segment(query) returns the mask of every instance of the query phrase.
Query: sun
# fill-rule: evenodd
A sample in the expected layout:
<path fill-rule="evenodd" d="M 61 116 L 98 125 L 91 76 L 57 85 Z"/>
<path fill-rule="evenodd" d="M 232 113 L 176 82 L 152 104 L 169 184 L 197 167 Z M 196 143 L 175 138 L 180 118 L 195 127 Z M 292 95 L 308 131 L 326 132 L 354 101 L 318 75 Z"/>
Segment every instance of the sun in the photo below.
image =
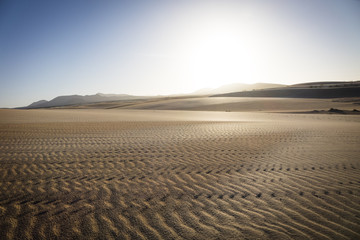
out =
<path fill-rule="evenodd" d="M 246 43 L 246 36 L 242 36 L 238 31 L 234 31 L 225 24 L 223 26 L 219 26 L 200 31 L 192 35 L 190 39 L 183 48 L 183 63 L 185 64 L 186 76 L 194 88 L 214 88 L 226 84 L 238 82 L 245 83 L 253 83 L 254 79 L 252 75 L 256 69 L 253 47 Z"/>

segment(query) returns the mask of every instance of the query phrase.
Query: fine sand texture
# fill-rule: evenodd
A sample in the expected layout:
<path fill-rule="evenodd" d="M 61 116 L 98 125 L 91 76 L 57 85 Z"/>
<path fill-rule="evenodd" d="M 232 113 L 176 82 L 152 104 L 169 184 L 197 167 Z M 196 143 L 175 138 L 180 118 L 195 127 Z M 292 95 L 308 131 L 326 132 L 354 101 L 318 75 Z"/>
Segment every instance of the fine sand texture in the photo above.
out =
<path fill-rule="evenodd" d="M 222 112 L 80 109 L 67 110 L 54 109 L 50 110 L 0 110 L 0 239 L 360 239 L 360 115 L 331 115 Z"/>

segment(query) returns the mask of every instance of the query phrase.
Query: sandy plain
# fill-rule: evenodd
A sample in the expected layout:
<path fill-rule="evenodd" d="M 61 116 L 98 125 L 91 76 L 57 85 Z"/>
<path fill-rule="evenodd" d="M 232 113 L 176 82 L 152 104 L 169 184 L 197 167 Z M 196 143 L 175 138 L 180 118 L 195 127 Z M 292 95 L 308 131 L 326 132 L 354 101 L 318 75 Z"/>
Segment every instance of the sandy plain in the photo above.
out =
<path fill-rule="evenodd" d="M 46 109 L 42 110 L 0 110 L 0 239 L 360 239 L 360 115 L 331 115 L 240 112 L 227 112 L 107 109 Z"/>

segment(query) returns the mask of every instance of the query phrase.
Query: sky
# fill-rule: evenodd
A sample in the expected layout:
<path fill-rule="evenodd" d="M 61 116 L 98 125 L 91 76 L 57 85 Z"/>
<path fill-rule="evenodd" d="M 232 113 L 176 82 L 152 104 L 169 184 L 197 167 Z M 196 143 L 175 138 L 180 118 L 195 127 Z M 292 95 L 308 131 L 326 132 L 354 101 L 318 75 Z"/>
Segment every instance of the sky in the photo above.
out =
<path fill-rule="evenodd" d="M 148 1 L 134 0 L 130 1 L 100 0 L 64 0 L 60 1 L 44 0 L 0 0 L 0 107 L 14 107 L 25 106 L 42 99 L 49 100 L 60 95 L 110 93 L 141 95 L 152 95 L 182 93 L 187 93 L 204 88 L 213 88 L 232 83 L 255 83 L 260 82 L 289 84 L 316 81 L 360 80 L 360 0 L 216 0 Z"/>

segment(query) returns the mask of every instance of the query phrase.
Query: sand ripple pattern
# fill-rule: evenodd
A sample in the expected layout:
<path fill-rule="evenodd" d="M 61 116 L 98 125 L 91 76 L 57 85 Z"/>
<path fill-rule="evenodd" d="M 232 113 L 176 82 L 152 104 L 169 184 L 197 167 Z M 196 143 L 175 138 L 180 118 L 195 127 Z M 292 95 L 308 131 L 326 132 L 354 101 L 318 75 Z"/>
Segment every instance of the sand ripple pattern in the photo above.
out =
<path fill-rule="evenodd" d="M 335 121 L 326 124 L 303 119 L 299 121 L 231 122 L 88 122 L 0 124 L 0 239 L 360 239 L 360 123 Z"/>

